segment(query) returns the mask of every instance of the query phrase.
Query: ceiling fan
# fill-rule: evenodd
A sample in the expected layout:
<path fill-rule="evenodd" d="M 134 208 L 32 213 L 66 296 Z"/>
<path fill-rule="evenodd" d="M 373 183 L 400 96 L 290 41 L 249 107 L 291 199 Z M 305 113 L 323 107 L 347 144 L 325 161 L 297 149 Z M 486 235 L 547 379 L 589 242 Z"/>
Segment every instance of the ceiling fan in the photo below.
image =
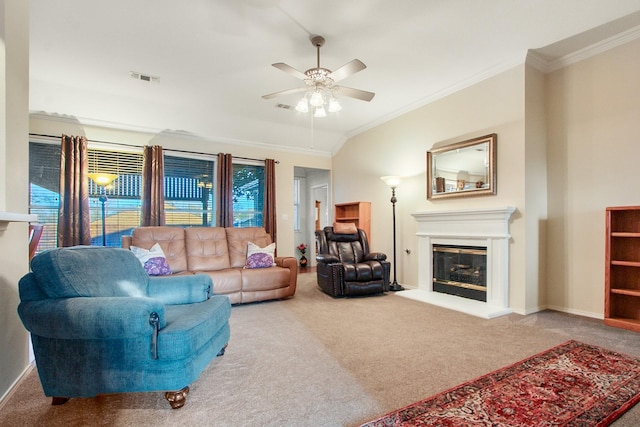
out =
<path fill-rule="evenodd" d="M 320 49 L 326 41 L 322 36 L 315 35 L 310 38 L 311 44 L 317 48 L 317 66 L 302 72 L 282 62 L 271 65 L 305 82 L 305 86 L 281 91 L 261 96 L 265 99 L 301 92 L 307 92 L 296 106 L 296 110 L 303 112 L 309 112 L 309 105 L 313 108 L 315 117 L 326 117 L 325 105 L 330 112 L 340 111 L 341 107 L 336 97 L 338 94 L 369 102 L 373 99 L 375 93 L 343 86 L 336 85 L 336 83 L 366 68 L 365 64 L 356 58 L 334 71 L 320 67 Z"/>

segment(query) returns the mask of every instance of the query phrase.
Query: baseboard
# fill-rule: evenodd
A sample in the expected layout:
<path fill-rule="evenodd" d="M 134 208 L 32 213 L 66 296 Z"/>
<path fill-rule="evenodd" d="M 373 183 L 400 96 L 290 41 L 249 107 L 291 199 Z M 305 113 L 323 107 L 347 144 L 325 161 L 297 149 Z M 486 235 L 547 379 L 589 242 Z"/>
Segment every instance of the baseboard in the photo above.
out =
<path fill-rule="evenodd" d="M 2 397 L 0 397 L 0 412 L 2 412 L 6 403 L 13 394 L 17 389 L 20 384 L 26 377 L 35 367 L 35 363 L 30 363 L 25 369 L 22 373 L 13 383 Z"/>
<path fill-rule="evenodd" d="M 573 309 L 554 305 L 542 305 L 535 307 L 522 310 L 523 309 L 512 309 L 513 313 L 521 315 L 528 315 L 547 310 L 551 310 L 565 313 L 575 315 L 591 318 L 602 320 L 604 319 L 604 315 L 600 313 L 596 313 Z M 417 286 L 401 284 L 404 288 L 408 290 L 413 289 L 418 289 Z"/>
<path fill-rule="evenodd" d="M 571 309 L 563 307 L 552 305 L 548 305 L 544 308 L 551 310 L 562 312 L 569 314 L 577 315 L 581 316 L 586 317 L 602 320 L 604 319 L 604 315 L 600 313 L 596 313 L 579 310 Z"/>

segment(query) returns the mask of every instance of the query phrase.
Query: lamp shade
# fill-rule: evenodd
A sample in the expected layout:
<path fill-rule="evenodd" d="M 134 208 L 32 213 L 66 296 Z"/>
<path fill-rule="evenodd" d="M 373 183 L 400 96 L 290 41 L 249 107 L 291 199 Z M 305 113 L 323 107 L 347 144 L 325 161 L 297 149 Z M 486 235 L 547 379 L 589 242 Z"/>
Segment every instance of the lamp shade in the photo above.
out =
<path fill-rule="evenodd" d="M 401 182 L 401 177 L 397 176 L 384 176 L 380 178 L 391 188 L 394 189 L 398 187 Z"/>
<path fill-rule="evenodd" d="M 320 106 L 321 107 L 317 107 L 314 112 L 314 117 L 320 118 L 322 117 L 326 117 L 327 115 L 325 110 L 324 107 Z"/>
<path fill-rule="evenodd" d="M 309 101 L 310 104 L 315 107 L 319 107 L 323 105 L 324 104 L 324 100 L 321 92 L 317 91 L 314 91 L 311 95 Z"/>
<path fill-rule="evenodd" d="M 328 108 L 331 113 L 340 111 L 342 108 L 339 102 L 336 98 L 332 96 L 329 101 L 329 106 Z"/>
<path fill-rule="evenodd" d="M 328 113 L 335 113 L 343 109 L 339 101 L 330 90 L 317 86 L 304 94 L 302 98 L 296 103 L 295 110 L 302 113 L 313 112 L 313 116 L 317 118 L 326 117 Z"/>
<path fill-rule="evenodd" d="M 119 176 L 115 174 L 105 173 L 96 172 L 94 173 L 89 173 L 88 176 L 96 185 L 101 186 L 107 186 L 113 182 Z"/>
<path fill-rule="evenodd" d="M 301 98 L 297 104 L 295 108 L 298 112 L 305 113 L 307 113 L 309 110 L 308 101 L 306 97 L 306 96 L 302 98 Z"/>

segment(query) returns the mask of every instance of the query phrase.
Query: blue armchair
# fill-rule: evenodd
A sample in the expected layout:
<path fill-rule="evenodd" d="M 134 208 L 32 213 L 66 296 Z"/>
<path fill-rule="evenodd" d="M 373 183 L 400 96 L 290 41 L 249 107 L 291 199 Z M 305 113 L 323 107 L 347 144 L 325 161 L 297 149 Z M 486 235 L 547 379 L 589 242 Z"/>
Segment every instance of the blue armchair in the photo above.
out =
<path fill-rule="evenodd" d="M 19 283 L 20 303 L 17 310 L 25 327 L 31 334 L 38 373 L 45 395 L 53 397 L 52 404 L 62 404 L 72 397 L 91 397 L 101 394 L 131 392 L 163 391 L 173 409 L 184 406 L 189 384 L 195 380 L 213 358 L 223 354 L 230 336 L 229 321 L 231 306 L 228 297 L 211 295 L 212 283 L 208 275 L 149 277 L 135 256 L 126 249 L 82 246 L 45 251 L 31 259 L 31 272 L 22 277 Z"/>

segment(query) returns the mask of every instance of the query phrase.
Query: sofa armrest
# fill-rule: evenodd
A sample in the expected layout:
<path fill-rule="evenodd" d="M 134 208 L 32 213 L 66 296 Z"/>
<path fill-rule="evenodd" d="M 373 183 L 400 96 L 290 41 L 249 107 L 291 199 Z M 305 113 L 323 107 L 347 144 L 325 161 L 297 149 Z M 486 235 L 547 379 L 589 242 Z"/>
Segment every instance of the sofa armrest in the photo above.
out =
<path fill-rule="evenodd" d="M 298 265 L 298 260 L 294 257 L 275 257 L 274 262 L 276 266 L 289 269 L 289 274 L 288 295 L 292 297 L 295 293 L 297 285 Z"/>
<path fill-rule="evenodd" d="M 329 254 L 317 254 L 316 259 L 317 262 L 326 264 L 333 263 L 340 263 L 340 259 L 337 256 Z"/>
<path fill-rule="evenodd" d="M 298 262 L 296 258 L 292 257 L 275 257 L 274 260 L 275 264 L 278 266 L 292 270 L 297 274 L 297 270 Z"/>
<path fill-rule="evenodd" d="M 364 258 L 364 260 L 372 260 L 383 261 L 387 259 L 387 255 L 383 253 L 377 252 L 370 252 L 372 253 L 368 253 Z"/>
<path fill-rule="evenodd" d="M 196 274 L 192 275 L 184 275 L 170 276 L 150 277 L 147 288 L 147 296 L 158 300 L 164 304 L 173 304 L 171 305 L 196 303 L 205 301 L 211 296 L 213 287 L 210 276 L 203 274 Z"/>
<path fill-rule="evenodd" d="M 159 301 L 151 298 L 139 297 L 78 297 L 21 302 L 18 307 L 18 313 L 26 329 L 33 334 L 47 338 L 60 339 L 119 339 L 153 335 L 154 328 L 150 321 L 152 313 L 157 313 L 159 320 L 159 329 L 163 328 L 166 322 L 164 305 Z"/>

